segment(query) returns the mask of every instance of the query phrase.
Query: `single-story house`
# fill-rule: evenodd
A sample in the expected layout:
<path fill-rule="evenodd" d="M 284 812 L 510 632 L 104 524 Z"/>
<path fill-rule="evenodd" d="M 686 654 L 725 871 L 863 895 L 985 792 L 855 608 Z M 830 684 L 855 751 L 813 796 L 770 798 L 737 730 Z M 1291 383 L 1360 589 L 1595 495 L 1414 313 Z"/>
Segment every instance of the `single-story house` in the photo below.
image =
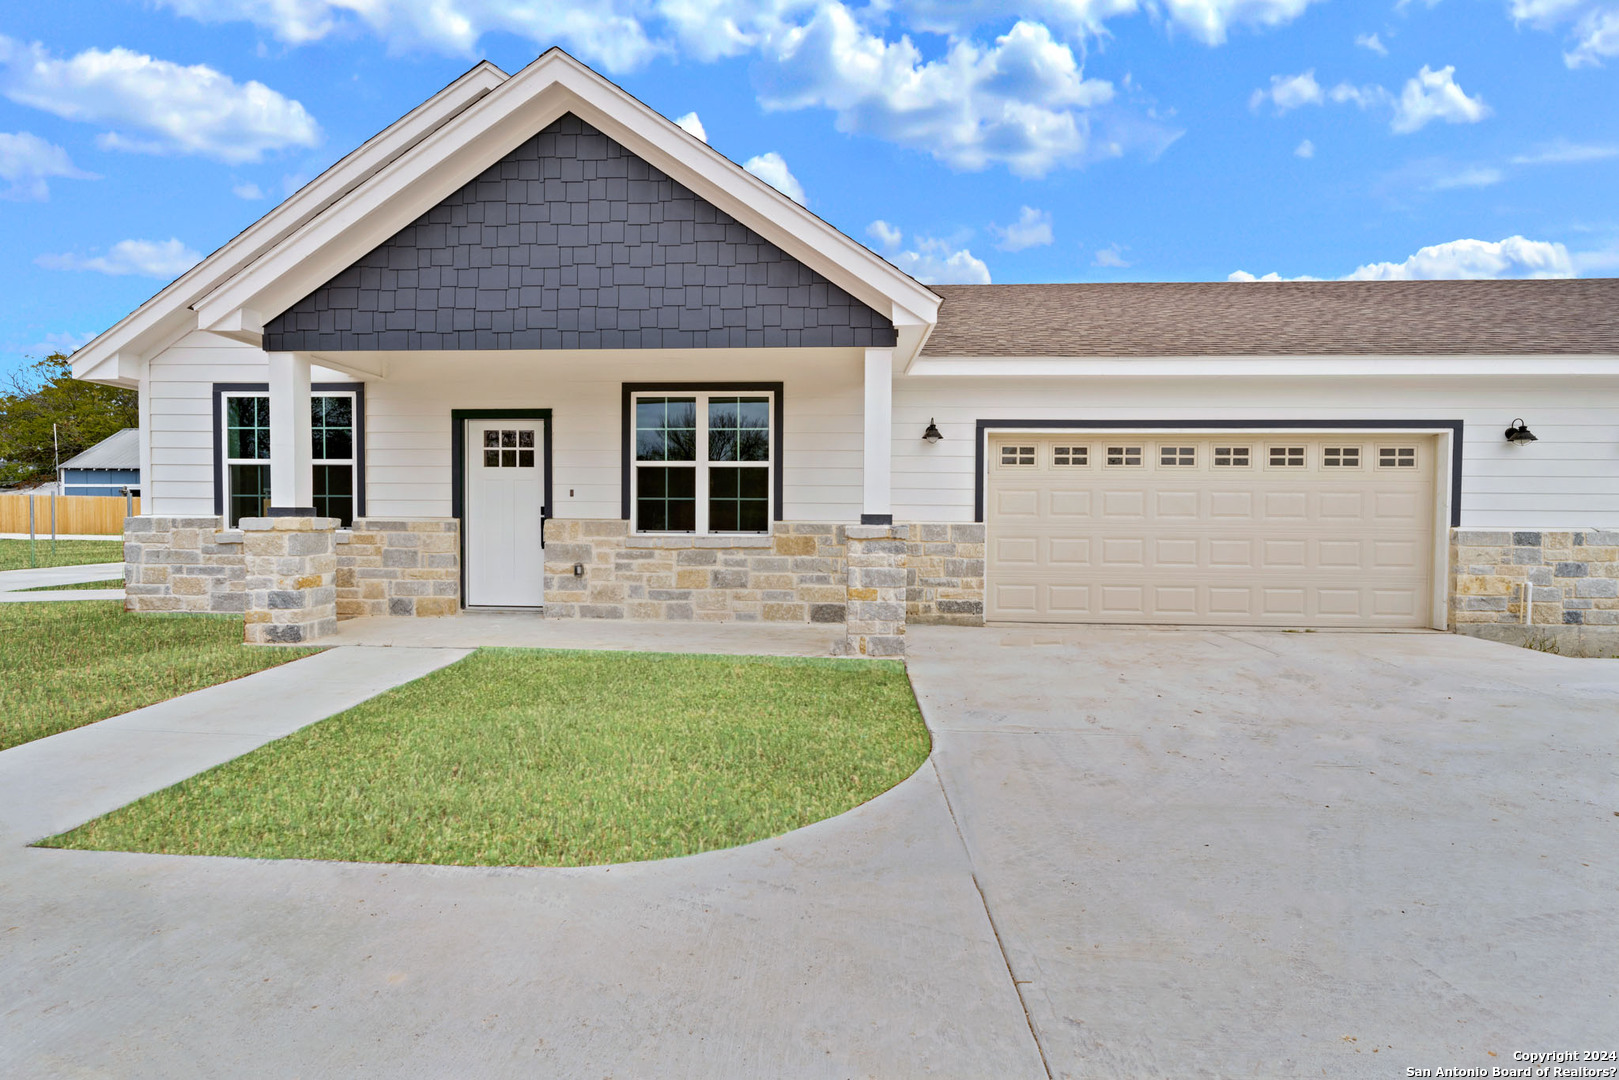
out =
<path fill-rule="evenodd" d="M 67 496 L 120 496 L 140 494 L 140 436 L 137 428 L 124 428 L 60 465 L 60 493 Z"/>
<path fill-rule="evenodd" d="M 132 610 L 246 610 L 250 640 L 309 640 L 350 616 L 452 615 L 464 607 L 541 608 L 551 617 L 844 623 L 856 651 L 898 653 L 907 622 L 1079 622 L 1328 628 L 1450 628 L 1490 633 L 1619 625 L 1619 280 L 924 286 L 570 57 L 553 49 L 513 76 L 482 62 L 321 175 L 73 356 L 76 377 L 138 389 L 145 512 L 126 526 Z"/>

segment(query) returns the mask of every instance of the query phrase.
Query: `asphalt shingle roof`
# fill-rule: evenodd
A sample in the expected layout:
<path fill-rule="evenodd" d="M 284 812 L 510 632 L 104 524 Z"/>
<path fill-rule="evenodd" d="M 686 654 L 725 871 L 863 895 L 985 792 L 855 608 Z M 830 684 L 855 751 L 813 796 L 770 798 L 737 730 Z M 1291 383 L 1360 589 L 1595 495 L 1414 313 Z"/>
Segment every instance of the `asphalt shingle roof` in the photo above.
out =
<path fill-rule="evenodd" d="M 1601 279 L 1360 282 L 1159 283 L 929 286 L 943 298 L 938 324 L 922 353 L 931 357 L 1152 357 L 1296 355 L 1619 354 L 1619 278 Z"/>

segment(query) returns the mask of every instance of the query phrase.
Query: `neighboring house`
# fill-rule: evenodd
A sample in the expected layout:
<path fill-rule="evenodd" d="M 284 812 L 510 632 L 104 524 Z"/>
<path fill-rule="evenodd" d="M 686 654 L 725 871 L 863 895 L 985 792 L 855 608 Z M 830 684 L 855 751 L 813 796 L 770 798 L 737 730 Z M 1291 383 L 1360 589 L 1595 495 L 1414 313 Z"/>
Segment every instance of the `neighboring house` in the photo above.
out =
<path fill-rule="evenodd" d="M 69 496 L 120 496 L 140 493 L 140 434 L 138 429 L 126 427 L 62 464 L 60 468 L 61 494 Z"/>
<path fill-rule="evenodd" d="M 553 50 L 514 76 L 484 62 L 328 170 L 74 356 L 75 376 L 139 389 L 147 516 L 131 522 L 130 606 L 136 610 L 247 610 L 251 640 L 304 640 L 355 614 L 449 614 L 465 606 L 532 607 L 563 617 L 846 623 L 853 649 L 899 652 L 905 622 L 1035 621 L 1322 627 L 1573 627 L 1619 623 L 1619 281 L 923 286 L 563 53 Z M 1503 432 L 1521 417 L 1540 441 L 1510 443 Z"/>

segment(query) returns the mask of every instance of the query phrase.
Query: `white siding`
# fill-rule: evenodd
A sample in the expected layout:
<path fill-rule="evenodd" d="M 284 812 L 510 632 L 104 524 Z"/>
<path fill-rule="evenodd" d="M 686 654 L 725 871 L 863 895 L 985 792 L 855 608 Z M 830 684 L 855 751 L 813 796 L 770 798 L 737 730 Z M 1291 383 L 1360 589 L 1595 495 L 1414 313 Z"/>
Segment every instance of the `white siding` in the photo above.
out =
<path fill-rule="evenodd" d="M 859 520 L 861 491 L 861 350 L 742 351 L 732 354 L 705 351 L 665 352 L 617 350 L 601 352 L 395 355 L 388 361 L 388 378 L 367 384 L 368 513 L 374 516 L 447 516 L 450 512 L 451 409 L 546 408 L 553 410 L 553 514 L 560 518 L 617 518 L 621 511 L 622 383 L 783 382 L 784 440 L 784 516 L 789 520 Z"/>
<path fill-rule="evenodd" d="M 150 465 L 144 478 L 144 513 L 183 516 L 214 513 L 213 465 L 212 386 L 222 382 L 266 382 L 268 375 L 264 352 L 215 335 L 196 331 L 153 358 L 144 386 L 149 387 L 148 401 L 143 402 L 149 431 Z"/>
<path fill-rule="evenodd" d="M 898 521 L 971 521 L 974 513 L 974 438 L 978 419 L 1167 420 L 1431 419 L 1464 421 L 1461 521 L 1465 527 L 1619 528 L 1619 380 L 1603 377 L 1470 377 L 1466 379 L 1362 377 L 1295 379 L 1211 378 L 1012 378 L 900 376 L 895 383 L 894 512 Z M 1509 446 L 1502 434 L 1514 417 L 1523 417 L 1541 441 L 1525 446 Z M 930 419 L 936 419 L 945 439 L 931 447 L 919 438 Z"/>

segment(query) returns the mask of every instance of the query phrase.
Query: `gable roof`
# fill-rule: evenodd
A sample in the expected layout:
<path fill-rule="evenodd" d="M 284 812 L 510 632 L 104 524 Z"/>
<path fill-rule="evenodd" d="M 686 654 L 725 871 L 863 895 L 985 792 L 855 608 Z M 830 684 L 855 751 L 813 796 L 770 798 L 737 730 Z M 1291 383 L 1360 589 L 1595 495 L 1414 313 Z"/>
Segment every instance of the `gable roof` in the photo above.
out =
<path fill-rule="evenodd" d="M 60 468 L 124 470 L 135 470 L 140 468 L 138 428 L 124 428 L 61 464 Z"/>
<path fill-rule="evenodd" d="M 1453 280 L 1382 282 L 1302 282 L 1007 285 L 940 285 L 933 288 L 943 297 L 938 324 L 921 354 L 927 357 L 1189 357 L 1202 356 L 1619 354 L 1619 279 Z"/>
<path fill-rule="evenodd" d="M 365 175 L 244 258 L 221 260 L 230 244 L 185 277 L 197 286 L 165 290 L 130 318 L 161 310 L 163 318 L 194 311 L 194 317 L 172 321 L 259 345 L 265 324 L 372 250 L 559 116 L 571 112 L 894 322 L 902 355 L 913 355 L 931 331 L 938 295 L 555 47 L 521 70 L 467 100 L 456 99 L 459 108 L 398 152 L 371 164 Z M 143 359 L 168 344 L 153 334 L 116 346 L 109 331 L 75 356 L 76 376 L 125 383 Z M 127 349 L 133 361 L 108 370 L 107 359 Z"/>
<path fill-rule="evenodd" d="M 73 371 L 76 378 L 135 387 L 140 363 L 198 326 L 193 307 L 199 300 L 321 214 L 509 77 L 487 61 L 478 63 L 445 88 L 358 147 L 122 319 L 73 354 Z"/>

